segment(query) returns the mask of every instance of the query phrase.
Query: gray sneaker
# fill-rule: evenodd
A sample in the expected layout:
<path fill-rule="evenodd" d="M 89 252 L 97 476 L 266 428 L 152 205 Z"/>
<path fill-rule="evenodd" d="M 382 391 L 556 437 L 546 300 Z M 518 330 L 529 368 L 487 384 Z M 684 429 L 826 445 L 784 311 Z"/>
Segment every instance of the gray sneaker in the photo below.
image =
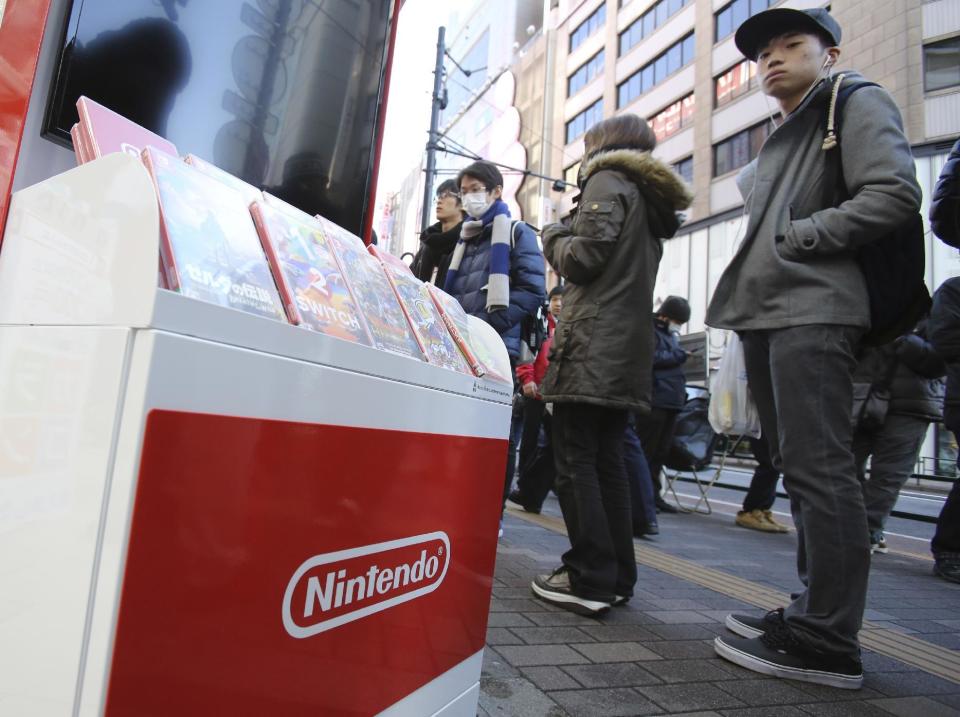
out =
<path fill-rule="evenodd" d="M 607 611 L 611 606 L 610 602 L 586 599 L 575 594 L 570 583 L 567 567 L 560 567 L 549 575 L 538 575 L 531 584 L 531 588 L 535 596 L 547 602 L 580 615 L 593 617 Z"/>

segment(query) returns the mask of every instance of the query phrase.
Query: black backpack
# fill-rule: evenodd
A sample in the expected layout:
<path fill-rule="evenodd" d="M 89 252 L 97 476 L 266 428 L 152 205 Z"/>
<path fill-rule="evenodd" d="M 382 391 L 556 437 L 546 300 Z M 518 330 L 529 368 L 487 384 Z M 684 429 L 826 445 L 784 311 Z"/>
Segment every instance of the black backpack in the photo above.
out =
<path fill-rule="evenodd" d="M 932 303 L 925 281 L 925 245 L 923 221 L 919 212 L 915 212 L 907 221 L 860 248 L 857 253 L 857 261 L 865 278 L 869 297 L 871 327 L 861 340 L 865 346 L 878 346 L 885 344 L 910 331 L 928 311 Z M 844 75 L 838 75 L 832 91 L 836 98 L 831 104 L 826 119 L 824 190 L 822 207 L 835 207 L 850 198 L 845 185 L 839 145 L 839 131 L 846 102 L 854 92 L 864 87 L 877 86 L 874 82 L 860 81 L 842 85 Z"/>

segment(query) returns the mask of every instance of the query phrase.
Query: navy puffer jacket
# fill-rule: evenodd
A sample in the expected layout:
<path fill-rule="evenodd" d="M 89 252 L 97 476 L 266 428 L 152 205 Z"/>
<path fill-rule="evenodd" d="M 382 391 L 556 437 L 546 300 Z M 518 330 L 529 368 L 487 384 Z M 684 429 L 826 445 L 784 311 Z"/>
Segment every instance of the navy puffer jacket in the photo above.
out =
<path fill-rule="evenodd" d="M 653 384 L 651 406 L 655 408 L 678 410 L 684 407 L 686 398 L 684 365 L 687 359 L 687 354 L 680 346 L 677 336 L 672 332 L 669 323 L 653 317 L 655 341 L 653 365 Z"/>
<path fill-rule="evenodd" d="M 941 172 L 932 197 L 930 213 L 931 227 L 936 236 L 949 245 L 960 248 L 960 139 L 954 146 Z"/>
<path fill-rule="evenodd" d="M 532 315 L 545 300 L 545 262 L 534 232 L 529 225 L 518 221 L 513 230 L 514 240 L 510 255 L 510 302 L 508 308 L 491 314 L 486 311 L 487 296 L 486 292 L 489 276 L 492 224 L 485 227 L 480 235 L 467 241 L 455 283 L 446 291 L 458 300 L 465 312 L 482 319 L 492 326 L 502 338 L 511 357 L 516 358 L 520 355 L 521 321 L 525 315 Z"/>

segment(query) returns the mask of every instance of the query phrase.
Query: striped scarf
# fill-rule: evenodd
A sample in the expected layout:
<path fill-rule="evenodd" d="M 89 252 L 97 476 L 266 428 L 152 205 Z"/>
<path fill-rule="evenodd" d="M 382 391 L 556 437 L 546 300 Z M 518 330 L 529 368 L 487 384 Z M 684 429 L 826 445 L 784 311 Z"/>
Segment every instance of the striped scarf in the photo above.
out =
<path fill-rule="evenodd" d="M 509 282 L 511 239 L 511 216 L 507 204 L 498 198 L 480 219 L 463 222 L 461 234 L 453 253 L 444 284 L 445 291 L 452 294 L 467 243 L 479 237 L 487 226 L 492 225 L 489 272 L 486 308 L 488 313 L 507 309 L 510 303 Z"/>

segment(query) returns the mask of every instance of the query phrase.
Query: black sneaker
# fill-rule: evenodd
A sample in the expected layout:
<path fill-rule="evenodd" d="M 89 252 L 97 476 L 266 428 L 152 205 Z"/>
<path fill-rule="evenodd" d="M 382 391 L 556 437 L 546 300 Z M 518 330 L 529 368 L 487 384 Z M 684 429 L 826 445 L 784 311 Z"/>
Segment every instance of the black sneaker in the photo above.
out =
<path fill-rule="evenodd" d="M 783 608 L 779 608 L 759 617 L 741 614 L 731 614 L 726 617 L 725 624 L 728 629 L 741 637 L 748 638 L 758 637 L 774 627 L 783 624 Z"/>
<path fill-rule="evenodd" d="M 760 637 L 749 639 L 716 637 L 714 643 L 715 651 L 717 655 L 740 666 L 755 672 L 780 678 L 825 685 L 845 689 L 860 689 L 863 681 L 862 664 L 858 658 L 842 655 L 830 655 L 814 651 L 802 644 L 785 624 L 765 633 Z"/>
<path fill-rule="evenodd" d="M 679 509 L 676 507 L 666 502 L 663 498 L 658 496 L 655 500 L 655 505 L 656 511 L 669 514 L 674 514 L 679 513 Z"/>
<path fill-rule="evenodd" d="M 516 510 L 522 510 L 529 513 L 540 514 L 541 510 L 540 508 L 532 508 L 527 506 L 521 493 L 515 489 L 509 494 L 506 502 L 508 507 L 510 507 Z"/>
<path fill-rule="evenodd" d="M 535 596 L 547 602 L 580 615 L 589 616 L 596 616 L 608 610 L 611 606 L 611 602 L 586 599 L 573 593 L 566 567 L 562 566 L 549 575 L 538 575 L 530 585 Z"/>
<path fill-rule="evenodd" d="M 934 556 L 935 562 L 933 571 L 935 575 L 951 582 L 960 583 L 960 553 L 954 553 L 940 552 Z"/>
<path fill-rule="evenodd" d="M 625 596 L 617 595 L 611 603 L 611 605 L 615 607 L 619 607 L 627 604 L 631 598 L 629 596 Z"/>

